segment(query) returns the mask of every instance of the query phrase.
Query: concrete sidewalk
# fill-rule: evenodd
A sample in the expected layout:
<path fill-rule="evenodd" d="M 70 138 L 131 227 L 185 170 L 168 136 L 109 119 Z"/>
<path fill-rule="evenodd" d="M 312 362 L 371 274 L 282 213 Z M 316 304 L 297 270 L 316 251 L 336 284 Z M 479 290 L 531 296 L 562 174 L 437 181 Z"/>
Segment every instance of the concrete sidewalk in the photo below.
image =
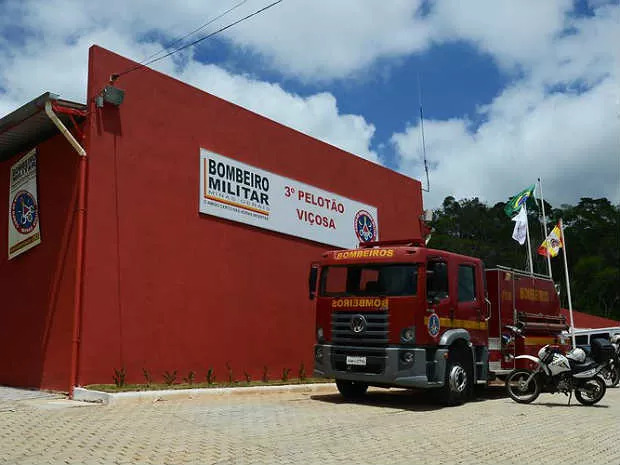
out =
<path fill-rule="evenodd" d="M 371 388 L 365 397 L 356 403 L 344 401 L 334 387 L 323 392 L 307 392 L 239 391 L 239 395 L 219 394 L 197 398 L 123 403 L 113 407 L 92 403 L 45 398 L 6 401 L 12 409 L 0 412 L 0 465 L 61 464 L 311 464 L 331 465 L 361 463 L 376 464 L 506 464 L 532 465 L 579 464 L 620 464 L 620 429 L 618 425 L 620 406 L 620 389 L 609 389 L 599 405 L 586 407 L 574 402 L 568 407 L 566 396 L 543 394 L 531 405 L 520 405 L 505 397 L 502 387 L 491 388 L 481 398 L 458 407 L 442 407 L 431 402 L 427 393 Z"/>
<path fill-rule="evenodd" d="M 302 384 L 259 386 L 211 388 L 181 389 L 124 392 L 116 393 L 109 393 L 83 388 L 75 388 L 73 399 L 77 401 L 100 403 L 106 405 L 117 405 L 135 403 L 150 403 L 158 401 L 192 399 L 199 399 L 214 396 L 249 395 L 284 393 L 312 393 L 334 391 L 335 383 L 313 383 L 311 384 Z"/>
<path fill-rule="evenodd" d="M 64 394 L 43 391 L 32 389 L 17 388 L 6 386 L 0 386 L 0 403 L 24 400 L 28 399 L 47 398 L 63 398 Z"/>

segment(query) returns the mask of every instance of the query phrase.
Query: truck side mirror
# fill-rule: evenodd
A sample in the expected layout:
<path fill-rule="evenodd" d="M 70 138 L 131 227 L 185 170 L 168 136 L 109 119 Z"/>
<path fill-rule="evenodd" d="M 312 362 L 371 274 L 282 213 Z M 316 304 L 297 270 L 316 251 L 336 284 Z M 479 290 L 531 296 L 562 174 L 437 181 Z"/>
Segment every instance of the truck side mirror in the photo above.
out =
<path fill-rule="evenodd" d="M 512 332 L 515 335 L 521 335 L 522 331 L 521 329 L 515 326 L 511 325 L 505 325 L 503 328 L 508 330 Z"/>
<path fill-rule="evenodd" d="M 315 298 L 316 294 L 316 290 L 318 274 L 318 266 L 313 264 L 310 269 L 309 276 L 309 299 L 312 300 Z"/>

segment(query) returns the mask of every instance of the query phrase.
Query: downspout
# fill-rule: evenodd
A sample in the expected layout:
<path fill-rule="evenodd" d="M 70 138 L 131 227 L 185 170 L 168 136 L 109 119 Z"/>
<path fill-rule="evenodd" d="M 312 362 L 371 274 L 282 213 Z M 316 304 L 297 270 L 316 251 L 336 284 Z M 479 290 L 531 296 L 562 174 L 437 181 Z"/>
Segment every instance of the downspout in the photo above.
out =
<path fill-rule="evenodd" d="M 53 111 L 51 101 L 47 100 L 45 104 L 45 112 L 50 119 L 64 136 L 79 155 L 78 193 L 77 208 L 77 244 L 75 268 L 75 280 L 73 310 L 73 322 L 70 375 L 70 390 L 69 395 L 73 399 L 74 389 L 78 382 L 78 369 L 80 337 L 83 270 L 84 246 L 85 214 L 85 210 L 87 154 L 85 150 L 78 142 Z"/>

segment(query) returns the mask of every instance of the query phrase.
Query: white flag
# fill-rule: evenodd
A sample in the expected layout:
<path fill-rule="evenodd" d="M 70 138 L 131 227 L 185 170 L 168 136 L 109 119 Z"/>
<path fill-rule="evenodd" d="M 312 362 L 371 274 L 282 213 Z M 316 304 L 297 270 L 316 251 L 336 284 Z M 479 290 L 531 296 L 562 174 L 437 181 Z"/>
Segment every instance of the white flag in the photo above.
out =
<path fill-rule="evenodd" d="M 512 218 L 512 221 L 515 221 L 515 226 L 513 231 L 512 238 L 517 241 L 521 246 L 525 243 L 527 235 L 527 227 L 528 223 L 527 218 L 527 214 L 524 206 L 522 206 L 519 212 L 516 216 Z"/>

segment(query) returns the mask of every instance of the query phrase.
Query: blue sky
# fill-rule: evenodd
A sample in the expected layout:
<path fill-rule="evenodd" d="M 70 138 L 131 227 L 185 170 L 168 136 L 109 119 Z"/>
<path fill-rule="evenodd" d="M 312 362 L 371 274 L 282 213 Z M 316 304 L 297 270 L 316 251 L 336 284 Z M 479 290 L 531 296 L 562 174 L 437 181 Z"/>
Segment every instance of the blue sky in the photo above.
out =
<path fill-rule="evenodd" d="M 227 42 L 214 38 L 211 42 L 198 46 L 194 58 L 207 63 L 215 63 L 234 73 L 250 73 L 258 79 L 279 83 L 285 90 L 295 94 L 308 95 L 328 90 L 337 100 L 342 113 L 363 115 L 375 125 L 376 129 L 373 139 L 373 146 L 378 152 L 383 163 L 392 168 L 397 168 L 394 159 L 394 151 L 388 142 L 393 133 L 404 129 L 407 122 L 417 123 L 420 115 L 419 107 L 422 100 L 424 118 L 445 120 L 454 117 L 466 116 L 474 127 L 482 118 L 475 110 L 481 105 L 489 103 L 511 79 L 510 73 L 502 73 L 490 55 L 481 53 L 476 48 L 464 41 L 435 45 L 423 53 L 409 56 L 395 60 L 381 60 L 373 65 L 369 74 L 348 79 L 338 79 L 331 82 L 309 82 L 297 80 L 265 66 L 260 56 L 237 50 Z"/>
<path fill-rule="evenodd" d="M 500 202 L 542 176 L 547 200 L 553 204 L 576 203 L 580 197 L 605 197 L 620 203 L 620 57 L 615 43 L 620 43 L 620 8 L 617 1 L 525 0 L 443 0 L 439 1 L 397 0 L 379 3 L 373 0 L 286 0 L 268 11 L 172 58 L 153 64 L 156 69 L 362 157 L 421 180 L 422 176 L 418 84 L 421 80 L 427 153 L 431 169 L 431 192 L 425 195 L 426 207 L 437 207 L 447 194 L 460 198 L 478 197 L 489 203 Z M 4 0 L 0 5 L 0 117 L 47 90 L 78 101 L 85 100 L 87 48 L 94 43 L 138 61 L 240 1 L 190 0 L 172 6 L 162 0 L 106 1 L 106 8 L 76 0 Z M 247 0 L 234 11 L 204 30 L 208 33 L 269 3 L 264 0 Z"/>

